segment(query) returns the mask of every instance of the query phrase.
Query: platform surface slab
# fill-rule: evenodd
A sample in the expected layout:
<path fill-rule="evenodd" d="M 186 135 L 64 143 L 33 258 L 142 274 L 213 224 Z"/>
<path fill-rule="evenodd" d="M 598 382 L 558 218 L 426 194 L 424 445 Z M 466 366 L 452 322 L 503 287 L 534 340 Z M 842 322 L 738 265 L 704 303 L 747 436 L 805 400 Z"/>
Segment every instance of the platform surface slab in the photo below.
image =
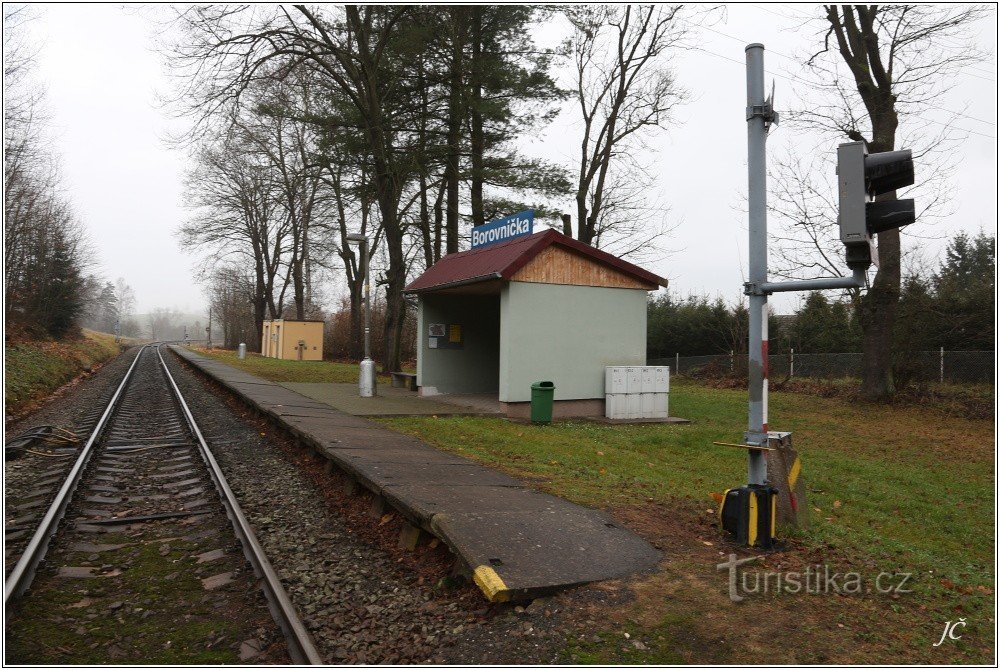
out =
<path fill-rule="evenodd" d="M 603 512 L 587 508 L 536 490 L 510 476 L 457 455 L 443 452 L 413 437 L 397 433 L 358 416 L 337 409 L 316 399 L 305 397 L 284 386 L 263 380 L 181 347 L 172 348 L 180 356 L 269 415 L 320 450 L 340 468 L 380 495 L 406 516 L 438 536 L 467 564 L 484 594 L 493 601 L 526 598 L 590 582 L 623 577 L 655 566 L 661 553 Z"/>
<path fill-rule="evenodd" d="M 511 598 L 529 597 L 586 583 L 621 577 L 650 568 L 658 562 L 660 553 L 643 540 L 599 512 L 579 508 L 579 512 L 538 514 L 530 512 L 500 511 L 489 513 L 438 514 L 433 518 L 432 527 L 449 546 L 456 550 L 473 570 L 481 566 L 488 567 L 498 575 Z"/>

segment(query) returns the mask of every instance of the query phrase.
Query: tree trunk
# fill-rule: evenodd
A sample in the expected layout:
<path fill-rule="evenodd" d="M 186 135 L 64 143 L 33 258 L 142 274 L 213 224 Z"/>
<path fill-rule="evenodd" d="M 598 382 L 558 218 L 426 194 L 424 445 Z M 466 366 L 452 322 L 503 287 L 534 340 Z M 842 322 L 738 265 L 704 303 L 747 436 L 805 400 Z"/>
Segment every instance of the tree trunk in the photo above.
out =
<path fill-rule="evenodd" d="M 485 144 L 482 109 L 482 95 L 483 91 L 482 80 L 482 6 L 476 4 L 472 9 L 472 51 L 470 72 L 472 97 L 471 106 L 471 192 L 470 196 L 473 226 L 483 225 L 485 221 L 483 198 L 484 167 L 483 160 Z"/>
<path fill-rule="evenodd" d="M 881 400 L 890 398 L 895 392 L 892 370 L 893 334 L 900 293 L 901 275 L 900 259 L 901 247 L 899 229 L 894 229 L 877 234 L 879 267 L 869 291 L 860 300 L 859 320 L 862 330 L 863 368 L 861 392 L 865 398 Z M 895 192 L 878 197 L 879 200 L 895 200 Z"/>
<path fill-rule="evenodd" d="M 445 174 L 445 181 L 447 185 L 446 231 L 446 254 L 458 252 L 459 218 L 459 204 L 461 133 L 464 114 L 462 98 L 464 43 L 464 7 L 455 6 L 450 9 L 453 29 L 451 62 L 450 67 L 449 106 L 447 129 L 447 156 Z"/>
<path fill-rule="evenodd" d="M 588 220 L 588 210 L 586 201 L 587 195 L 588 184 L 581 184 L 580 189 L 576 196 L 578 213 L 577 218 L 577 239 L 586 244 L 591 244 L 592 236 L 589 231 L 586 224 Z"/>
<path fill-rule="evenodd" d="M 419 181 L 420 189 L 419 197 L 420 205 L 420 217 L 419 222 L 422 246 L 426 268 L 431 267 L 436 260 L 433 247 L 428 192 L 428 162 L 426 132 L 428 113 L 428 91 L 424 74 L 424 64 L 421 60 L 418 76 L 418 83 L 421 93 L 421 112 L 420 127 L 418 137 L 420 157 L 422 162 Z"/>
<path fill-rule="evenodd" d="M 446 180 L 442 179 L 434 205 L 434 241 L 433 246 L 434 262 L 440 261 L 442 248 L 443 224 L 444 215 L 443 208 L 443 200 L 447 184 Z"/>

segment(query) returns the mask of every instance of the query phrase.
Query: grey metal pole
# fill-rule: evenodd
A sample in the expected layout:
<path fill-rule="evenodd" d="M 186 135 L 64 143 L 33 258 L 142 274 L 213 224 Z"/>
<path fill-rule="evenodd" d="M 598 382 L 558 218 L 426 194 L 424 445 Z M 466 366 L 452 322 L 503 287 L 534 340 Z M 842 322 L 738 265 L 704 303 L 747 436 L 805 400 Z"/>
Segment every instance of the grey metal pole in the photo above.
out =
<path fill-rule="evenodd" d="M 376 393 L 376 385 L 375 365 L 371 358 L 371 306 L 369 241 L 366 235 L 360 233 L 347 235 L 347 242 L 359 242 L 362 256 L 362 265 L 364 276 L 364 357 L 359 366 L 359 396 L 364 397 L 374 397 Z"/>
<path fill-rule="evenodd" d="M 365 276 L 364 290 L 365 294 L 364 336 L 364 355 L 365 359 L 370 359 L 371 348 L 370 317 L 370 278 L 368 238 L 366 236 L 361 243 L 362 263 L 364 268 Z"/>
<path fill-rule="evenodd" d="M 765 105 L 763 56 L 765 47 L 757 42 L 746 47 L 748 157 L 749 259 L 748 270 L 748 281 L 759 285 L 767 281 L 766 164 L 766 122 L 770 117 L 770 110 Z M 745 438 L 745 444 L 767 446 L 767 349 L 768 345 L 767 326 L 767 294 L 749 295 L 749 348 L 748 352 L 749 396 L 748 429 Z M 748 483 L 752 485 L 764 484 L 766 479 L 766 463 L 763 451 L 751 449 L 748 453 Z"/>

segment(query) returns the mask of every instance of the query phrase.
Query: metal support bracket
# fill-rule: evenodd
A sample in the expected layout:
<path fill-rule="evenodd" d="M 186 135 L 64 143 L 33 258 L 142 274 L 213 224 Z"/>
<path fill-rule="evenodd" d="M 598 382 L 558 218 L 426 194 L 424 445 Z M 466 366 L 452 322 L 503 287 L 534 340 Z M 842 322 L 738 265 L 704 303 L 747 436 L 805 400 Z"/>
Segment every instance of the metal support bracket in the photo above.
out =
<path fill-rule="evenodd" d="M 852 277 L 841 277 L 821 278 L 780 282 L 762 282 L 748 281 L 744 283 L 744 294 L 750 296 L 765 296 L 778 292 L 807 291 L 838 289 L 847 289 L 864 288 L 866 284 L 866 274 L 864 269 L 855 268 Z"/>
<path fill-rule="evenodd" d="M 768 433 L 764 432 L 760 433 L 756 432 L 746 431 L 743 436 L 743 440 L 744 444 L 751 448 L 762 449 L 766 448 L 768 445 Z"/>
<path fill-rule="evenodd" d="M 773 109 L 770 97 L 763 105 L 755 105 L 747 106 L 746 111 L 746 120 L 749 121 L 755 117 L 759 117 L 763 118 L 765 126 L 765 131 L 769 130 L 771 125 L 777 126 L 779 123 L 779 113 Z"/>

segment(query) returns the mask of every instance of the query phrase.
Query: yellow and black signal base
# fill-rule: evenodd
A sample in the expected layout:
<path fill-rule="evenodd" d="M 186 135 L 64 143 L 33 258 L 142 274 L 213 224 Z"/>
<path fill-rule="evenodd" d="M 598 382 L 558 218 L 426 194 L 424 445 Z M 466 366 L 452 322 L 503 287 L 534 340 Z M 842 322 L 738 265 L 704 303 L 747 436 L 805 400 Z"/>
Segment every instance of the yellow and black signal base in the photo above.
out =
<path fill-rule="evenodd" d="M 777 490 L 767 485 L 747 485 L 741 487 L 727 490 L 724 494 L 719 510 L 720 523 L 723 529 L 735 536 L 739 543 L 748 547 L 769 548 L 774 545 L 776 530 L 777 504 Z"/>

